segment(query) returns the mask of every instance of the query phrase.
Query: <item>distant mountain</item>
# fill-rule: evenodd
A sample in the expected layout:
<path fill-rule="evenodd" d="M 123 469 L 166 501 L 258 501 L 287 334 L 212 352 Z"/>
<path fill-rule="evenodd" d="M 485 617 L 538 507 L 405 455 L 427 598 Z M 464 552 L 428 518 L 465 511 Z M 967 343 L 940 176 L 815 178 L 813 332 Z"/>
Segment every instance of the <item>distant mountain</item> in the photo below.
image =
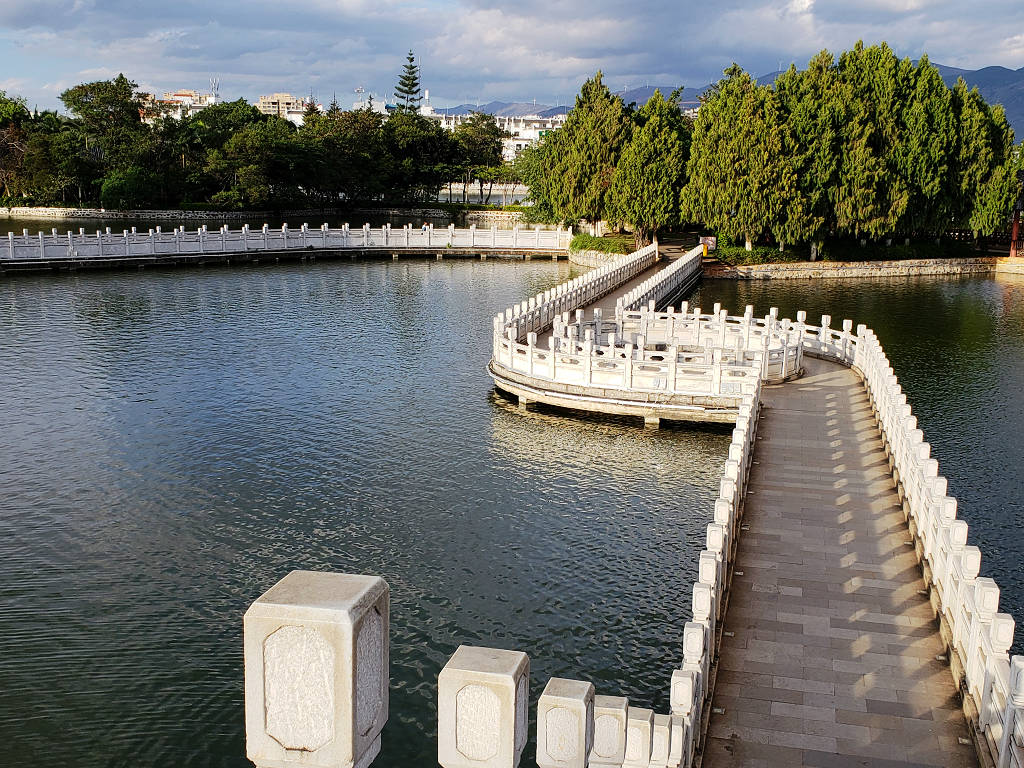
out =
<path fill-rule="evenodd" d="M 989 104 L 1001 104 L 1005 109 L 1007 118 L 1014 130 L 1017 142 L 1024 140 L 1024 67 L 1014 70 L 999 66 L 991 66 L 976 70 L 967 70 L 935 64 L 947 85 L 952 87 L 961 76 L 969 87 L 976 87 Z"/>
<path fill-rule="evenodd" d="M 948 86 L 952 87 L 959 77 L 963 77 L 968 86 L 977 88 L 984 98 L 991 104 L 1003 104 L 1008 119 L 1015 132 L 1017 141 L 1024 139 L 1024 67 L 1014 70 L 999 66 L 991 66 L 976 70 L 969 70 L 934 64 Z M 553 106 L 528 102 L 511 102 L 493 101 L 482 105 L 463 104 L 456 107 L 437 110 L 451 114 L 468 114 L 474 111 L 503 116 L 539 115 L 545 117 L 567 113 L 571 106 Z M 666 97 L 674 90 L 674 86 L 643 86 L 616 92 L 626 104 L 633 103 L 640 107 L 649 100 L 657 87 Z M 711 85 L 704 85 L 696 88 L 688 87 L 682 91 L 682 102 L 696 102 Z M 772 84 L 784 71 L 776 71 L 758 77 L 757 81 L 762 84 Z"/>

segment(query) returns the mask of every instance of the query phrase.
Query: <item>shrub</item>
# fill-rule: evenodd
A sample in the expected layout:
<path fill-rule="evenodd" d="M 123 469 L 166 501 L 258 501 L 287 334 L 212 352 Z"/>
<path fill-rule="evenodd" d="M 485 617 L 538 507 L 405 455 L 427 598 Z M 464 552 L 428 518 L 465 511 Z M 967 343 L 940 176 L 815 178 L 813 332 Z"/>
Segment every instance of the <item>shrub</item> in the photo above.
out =
<path fill-rule="evenodd" d="M 572 237 L 569 250 L 576 251 L 590 250 L 613 254 L 628 254 L 635 250 L 635 242 L 632 235 L 620 234 L 613 234 L 602 237 L 597 237 L 585 234 L 577 234 Z"/>

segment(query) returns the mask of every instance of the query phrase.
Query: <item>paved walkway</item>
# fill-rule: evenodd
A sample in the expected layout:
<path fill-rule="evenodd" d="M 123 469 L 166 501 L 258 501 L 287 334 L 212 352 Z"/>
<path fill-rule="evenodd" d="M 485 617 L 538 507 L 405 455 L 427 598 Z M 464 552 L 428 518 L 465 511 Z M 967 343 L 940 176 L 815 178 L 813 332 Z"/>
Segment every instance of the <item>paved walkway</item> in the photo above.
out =
<path fill-rule="evenodd" d="M 724 636 L 713 706 L 726 712 L 711 715 L 704 767 L 828 766 L 977 766 L 974 748 L 958 740 L 969 737 L 946 662 L 935 659 L 943 650 L 924 586 L 878 434 L 871 417 L 867 394 L 856 374 L 839 365 L 806 358 L 807 376 L 794 382 L 766 389 L 748 498 L 731 597 L 724 628 L 735 636 Z"/>

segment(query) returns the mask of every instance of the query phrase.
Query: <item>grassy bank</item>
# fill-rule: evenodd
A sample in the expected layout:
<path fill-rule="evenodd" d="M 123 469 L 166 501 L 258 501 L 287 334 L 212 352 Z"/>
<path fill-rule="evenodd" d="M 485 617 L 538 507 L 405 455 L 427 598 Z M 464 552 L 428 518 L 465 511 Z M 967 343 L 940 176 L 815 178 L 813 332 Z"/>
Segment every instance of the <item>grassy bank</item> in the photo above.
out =
<path fill-rule="evenodd" d="M 573 236 L 570 245 L 570 251 L 582 251 L 587 250 L 613 254 L 625 254 L 632 253 L 635 249 L 635 241 L 633 236 L 628 234 L 609 234 L 602 237 L 598 237 L 580 233 Z"/>

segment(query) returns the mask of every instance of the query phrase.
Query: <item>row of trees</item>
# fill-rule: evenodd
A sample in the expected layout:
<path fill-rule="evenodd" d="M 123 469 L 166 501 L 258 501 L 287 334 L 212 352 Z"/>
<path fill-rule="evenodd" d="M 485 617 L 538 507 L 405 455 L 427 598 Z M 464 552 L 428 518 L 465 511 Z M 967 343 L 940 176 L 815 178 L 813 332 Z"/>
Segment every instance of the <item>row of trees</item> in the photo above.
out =
<path fill-rule="evenodd" d="M 13 204 L 102 204 L 109 208 L 168 207 L 202 202 L 218 208 L 257 208 L 302 205 L 329 206 L 382 199 L 405 201 L 433 199 L 439 188 L 450 181 L 494 177 L 502 163 L 500 130 L 488 115 L 476 115 L 452 132 L 415 112 L 415 82 L 410 102 L 386 116 L 369 109 L 344 111 L 335 102 L 324 112 L 308 109 L 302 128 L 276 116 L 265 116 L 243 100 L 214 105 L 181 120 L 165 117 L 146 122 L 141 117 L 154 108 L 123 74 L 112 80 L 81 84 L 60 95 L 70 115 L 29 112 L 23 100 L 0 93 L 0 195 Z"/>
<path fill-rule="evenodd" d="M 1024 166 L 1001 106 L 989 106 L 975 89 L 970 91 L 962 80 L 950 89 L 925 56 L 916 64 L 900 59 L 885 45 L 866 47 L 860 44 L 836 59 L 826 51 L 812 59 L 805 71 L 790 67 L 772 86 L 759 84 L 735 64 L 704 97 L 694 123 L 680 116 L 675 95 L 663 100 L 658 92 L 641 110 L 626 105 L 603 85 L 600 72 L 583 87 L 566 125 L 522 158 L 523 173 L 537 206 L 553 219 L 607 221 L 630 225 L 643 242 L 663 228 L 686 222 L 700 223 L 727 237 L 746 243 L 809 244 L 813 252 L 830 237 L 866 238 L 935 236 L 955 227 L 989 234 L 1005 225 L 1017 191 L 1016 170 Z"/>

